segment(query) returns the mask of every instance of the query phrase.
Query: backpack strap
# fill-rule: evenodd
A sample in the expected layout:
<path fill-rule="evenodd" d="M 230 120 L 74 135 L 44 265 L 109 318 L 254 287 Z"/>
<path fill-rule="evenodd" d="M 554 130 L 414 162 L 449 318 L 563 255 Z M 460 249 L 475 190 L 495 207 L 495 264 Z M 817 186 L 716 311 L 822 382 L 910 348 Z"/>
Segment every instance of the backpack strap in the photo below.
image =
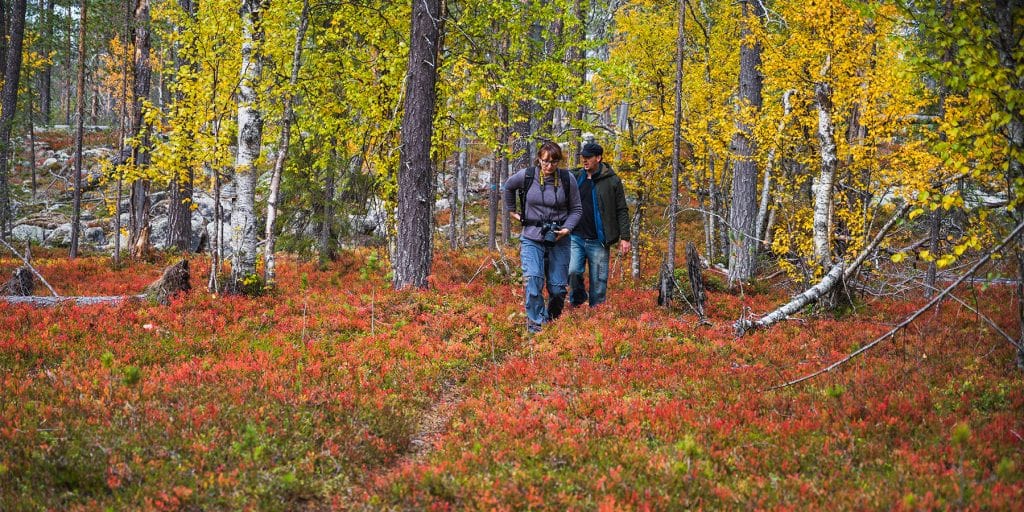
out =
<path fill-rule="evenodd" d="M 561 180 L 566 200 L 567 206 L 570 201 L 568 197 L 568 191 L 570 188 L 569 181 L 574 179 L 570 171 L 566 170 L 559 170 Z"/>
<path fill-rule="evenodd" d="M 528 167 L 525 172 L 523 187 L 518 192 L 518 197 L 520 216 L 520 220 L 523 225 L 529 225 L 526 216 L 526 207 L 525 209 L 526 196 L 534 181 L 536 171 L 534 167 Z"/>
<path fill-rule="evenodd" d="M 518 192 L 518 198 L 521 224 L 525 226 L 542 226 L 542 222 L 526 218 L 526 209 L 525 207 L 526 195 L 534 182 L 536 170 L 534 167 L 528 167 L 525 172 L 523 186 Z M 559 176 L 567 206 L 570 202 L 568 196 L 568 190 L 570 190 L 570 180 L 574 180 L 572 175 L 568 170 L 559 169 Z"/>

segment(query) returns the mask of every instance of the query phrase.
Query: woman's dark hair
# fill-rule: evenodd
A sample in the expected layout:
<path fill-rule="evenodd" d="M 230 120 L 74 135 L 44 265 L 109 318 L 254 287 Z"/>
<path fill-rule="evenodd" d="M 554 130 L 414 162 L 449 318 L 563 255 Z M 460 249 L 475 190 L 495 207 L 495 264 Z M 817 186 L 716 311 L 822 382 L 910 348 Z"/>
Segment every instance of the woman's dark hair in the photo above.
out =
<path fill-rule="evenodd" d="M 557 144 L 551 141 L 546 141 L 541 146 L 538 151 L 535 161 L 535 165 L 539 167 L 540 163 L 539 160 L 545 155 L 550 159 L 560 162 L 564 159 L 563 153 L 561 147 Z"/>

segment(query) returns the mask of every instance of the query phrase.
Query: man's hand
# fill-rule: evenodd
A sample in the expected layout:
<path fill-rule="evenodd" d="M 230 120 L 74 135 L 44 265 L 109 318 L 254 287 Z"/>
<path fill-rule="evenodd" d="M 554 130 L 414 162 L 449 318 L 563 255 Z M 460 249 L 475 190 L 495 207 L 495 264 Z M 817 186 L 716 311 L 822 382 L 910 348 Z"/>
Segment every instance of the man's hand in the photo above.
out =
<path fill-rule="evenodd" d="M 521 217 L 519 213 L 517 212 L 511 212 L 509 216 L 517 221 L 521 221 Z"/>
<path fill-rule="evenodd" d="M 623 255 L 627 254 L 631 249 L 631 245 L 630 241 L 626 240 L 620 240 L 620 253 Z"/>
<path fill-rule="evenodd" d="M 568 236 L 571 232 L 570 230 L 566 228 L 562 228 L 556 232 L 556 240 L 560 240 L 566 236 Z"/>

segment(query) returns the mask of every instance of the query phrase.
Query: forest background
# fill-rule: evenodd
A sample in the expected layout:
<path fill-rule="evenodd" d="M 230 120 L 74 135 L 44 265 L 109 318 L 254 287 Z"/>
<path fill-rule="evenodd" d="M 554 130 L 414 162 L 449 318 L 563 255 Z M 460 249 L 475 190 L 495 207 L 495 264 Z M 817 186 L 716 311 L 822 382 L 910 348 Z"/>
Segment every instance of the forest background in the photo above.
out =
<path fill-rule="evenodd" d="M 3 409 L 0 497 L 15 509 L 42 506 L 259 507 L 540 505 L 773 506 L 837 499 L 841 505 L 1011 507 L 1021 497 L 1021 388 L 1024 251 L 1020 207 L 1024 177 L 1024 11 L 1021 1 L 664 2 L 641 0 L 422 1 L 79 2 L 4 2 L 0 118 L 0 233 L 12 254 L 37 231 L 25 229 L 44 215 L 67 214 L 69 260 L 44 250 L 36 266 L 66 294 L 134 294 L 167 256 L 152 249 L 188 254 L 210 293 L 175 299 L 169 307 L 123 304 L 112 310 L 5 306 Z M 521 340 L 512 225 L 501 214 L 500 183 L 532 160 L 538 140 L 563 142 L 573 165 L 580 143 L 596 139 L 628 188 L 635 250 L 621 260 L 611 306 L 588 317 L 578 312 L 537 340 Z M 693 272 L 676 268 L 678 235 L 698 246 L 710 293 L 706 311 L 686 285 Z M 763 391 L 766 381 L 786 383 L 897 338 L 896 348 L 859 358 L 855 371 L 778 391 Z M 36 149 L 68 144 L 55 124 L 69 127 L 72 152 L 53 169 L 40 165 Z M 947 304 L 914 333 L 900 330 L 942 299 Z M 82 233 L 99 225 L 111 236 L 81 247 Z M 90 169 L 86 143 L 113 149 Z M 774 326 L 810 306 L 821 316 Z M 965 281 L 973 300 L 951 293 Z"/>

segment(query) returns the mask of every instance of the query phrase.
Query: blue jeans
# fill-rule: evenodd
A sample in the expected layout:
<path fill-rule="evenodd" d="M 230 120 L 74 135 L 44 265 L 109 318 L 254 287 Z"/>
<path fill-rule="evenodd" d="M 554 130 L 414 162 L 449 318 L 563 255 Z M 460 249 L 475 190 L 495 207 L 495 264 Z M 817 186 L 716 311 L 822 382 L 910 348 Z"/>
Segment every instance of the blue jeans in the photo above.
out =
<path fill-rule="evenodd" d="M 570 303 L 575 306 L 581 305 L 589 299 L 583 276 L 585 264 L 589 267 L 589 281 L 590 287 L 589 304 L 593 306 L 603 303 L 606 298 L 609 267 L 609 250 L 598 240 L 586 240 L 574 234 L 571 238 L 571 254 L 569 266 L 569 280 L 571 287 Z"/>
<path fill-rule="evenodd" d="M 567 279 L 570 248 L 569 240 L 565 237 L 551 247 L 525 238 L 521 238 L 521 262 L 525 287 L 525 305 L 527 317 L 527 325 L 529 332 L 538 332 L 542 324 L 554 319 L 561 314 L 567 292 Z M 546 306 L 543 295 L 545 279 L 549 298 Z"/>

